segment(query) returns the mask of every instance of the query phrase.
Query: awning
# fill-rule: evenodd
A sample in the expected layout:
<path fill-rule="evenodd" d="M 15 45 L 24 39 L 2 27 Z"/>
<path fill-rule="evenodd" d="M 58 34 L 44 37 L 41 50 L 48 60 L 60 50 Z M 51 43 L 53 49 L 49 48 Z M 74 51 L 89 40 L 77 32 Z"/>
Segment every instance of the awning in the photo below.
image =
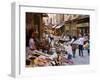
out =
<path fill-rule="evenodd" d="M 64 24 L 64 22 L 63 22 L 57 26 L 56 29 L 57 29 L 63 26 Z"/>
<path fill-rule="evenodd" d="M 51 27 L 54 28 L 58 25 L 54 25 L 54 26 Z"/>

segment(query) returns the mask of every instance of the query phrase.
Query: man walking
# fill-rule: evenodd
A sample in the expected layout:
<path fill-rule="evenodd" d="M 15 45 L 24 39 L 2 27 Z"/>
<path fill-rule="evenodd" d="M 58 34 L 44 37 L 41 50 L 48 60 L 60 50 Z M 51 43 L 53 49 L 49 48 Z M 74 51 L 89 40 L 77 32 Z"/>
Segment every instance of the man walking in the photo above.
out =
<path fill-rule="evenodd" d="M 79 34 L 79 41 L 78 39 L 79 43 L 79 56 L 82 56 L 83 58 L 83 47 L 85 39 L 84 38 L 82 34 Z"/>

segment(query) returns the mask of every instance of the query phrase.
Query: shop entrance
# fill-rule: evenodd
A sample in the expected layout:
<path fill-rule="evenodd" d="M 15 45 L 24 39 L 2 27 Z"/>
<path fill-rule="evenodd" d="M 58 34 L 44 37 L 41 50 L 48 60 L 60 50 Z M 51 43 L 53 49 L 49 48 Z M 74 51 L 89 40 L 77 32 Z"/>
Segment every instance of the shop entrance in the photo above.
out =
<path fill-rule="evenodd" d="M 88 35 L 89 33 L 89 27 L 78 27 L 77 30 L 77 37 L 80 33 L 83 34 Z"/>

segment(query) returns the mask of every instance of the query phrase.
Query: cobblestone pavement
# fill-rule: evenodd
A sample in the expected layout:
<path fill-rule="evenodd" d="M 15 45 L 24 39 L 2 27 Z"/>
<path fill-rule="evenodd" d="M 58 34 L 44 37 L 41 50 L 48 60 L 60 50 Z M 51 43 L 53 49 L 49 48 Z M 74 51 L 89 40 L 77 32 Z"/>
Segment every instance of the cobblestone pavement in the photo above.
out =
<path fill-rule="evenodd" d="M 74 65 L 87 64 L 91 63 L 90 62 L 90 56 L 88 56 L 88 54 L 87 50 L 84 50 L 83 53 L 84 56 L 83 57 L 79 56 L 79 50 L 77 48 L 76 52 L 76 56 L 77 57 L 73 58 Z"/>

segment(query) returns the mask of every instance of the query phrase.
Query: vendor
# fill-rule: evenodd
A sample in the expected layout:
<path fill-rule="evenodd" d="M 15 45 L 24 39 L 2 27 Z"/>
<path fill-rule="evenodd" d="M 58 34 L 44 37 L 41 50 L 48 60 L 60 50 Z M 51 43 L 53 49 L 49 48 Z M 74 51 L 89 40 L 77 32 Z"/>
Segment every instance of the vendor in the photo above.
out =
<path fill-rule="evenodd" d="M 33 33 L 32 31 L 31 36 L 29 40 L 29 47 L 31 50 L 35 50 L 36 48 L 34 38 L 34 31 Z"/>

